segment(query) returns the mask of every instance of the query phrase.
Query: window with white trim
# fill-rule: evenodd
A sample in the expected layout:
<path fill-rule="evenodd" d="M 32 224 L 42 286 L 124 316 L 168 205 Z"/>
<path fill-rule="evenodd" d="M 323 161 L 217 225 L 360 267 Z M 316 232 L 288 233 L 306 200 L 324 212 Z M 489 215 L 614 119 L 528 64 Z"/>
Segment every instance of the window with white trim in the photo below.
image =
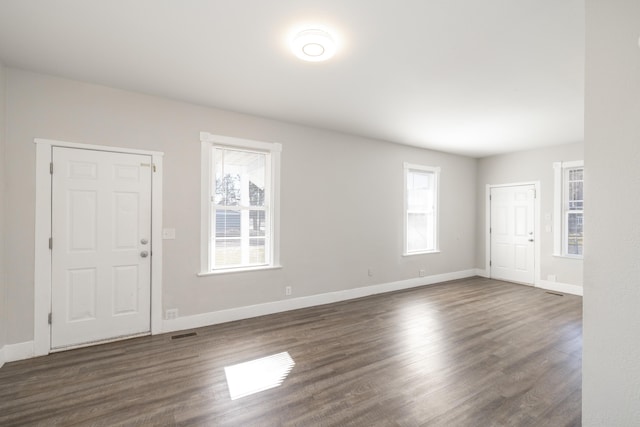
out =
<path fill-rule="evenodd" d="M 583 258 L 584 220 L 584 161 L 554 162 L 555 178 L 555 209 L 554 254 L 558 256 Z"/>
<path fill-rule="evenodd" d="M 278 214 L 279 172 L 281 145 L 208 134 L 203 132 L 201 136 L 202 152 L 202 247 L 201 266 L 202 274 L 217 272 L 264 268 L 278 266 Z"/>
<path fill-rule="evenodd" d="M 405 185 L 404 192 L 404 255 L 438 252 L 438 192 L 440 168 L 404 163 L 404 181 Z"/>

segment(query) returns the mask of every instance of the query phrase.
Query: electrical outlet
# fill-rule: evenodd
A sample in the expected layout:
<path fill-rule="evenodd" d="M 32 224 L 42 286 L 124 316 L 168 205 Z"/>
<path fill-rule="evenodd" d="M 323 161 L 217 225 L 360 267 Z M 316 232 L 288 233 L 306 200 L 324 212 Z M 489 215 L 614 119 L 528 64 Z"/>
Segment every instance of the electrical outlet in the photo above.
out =
<path fill-rule="evenodd" d="M 173 320 L 177 318 L 178 316 L 178 309 L 176 308 L 174 309 L 167 309 L 165 313 L 165 319 L 168 320 Z"/>
<path fill-rule="evenodd" d="M 286 286 L 285 289 L 285 294 L 286 296 L 290 296 L 292 293 L 292 287 L 290 286 Z"/>
<path fill-rule="evenodd" d="M 424 269 L 420 269 L 419 272 L 419 277 L 425 277 L 426 275 L 426 271 Z"/>

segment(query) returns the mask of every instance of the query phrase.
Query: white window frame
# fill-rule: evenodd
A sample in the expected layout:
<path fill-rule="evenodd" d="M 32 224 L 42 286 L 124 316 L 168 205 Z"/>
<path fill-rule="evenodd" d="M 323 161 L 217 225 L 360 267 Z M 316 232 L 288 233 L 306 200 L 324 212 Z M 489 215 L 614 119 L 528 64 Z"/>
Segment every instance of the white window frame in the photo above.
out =
<path fill-rule="evenodd" d="M 428 166 L 404 162 L 404 182 L 403 232 L 403 256 L 408 256 L 435 253 L 440 253 L 439 240 L 439 207 L 440 203 L 439 199 L 440 191 L 440 177 L 441 167 Z M 409 171 L 431 172 L 434 176 L 434 198 L 435 202 L 434 213 L 434 249 L 428 250 L 408 251 L 408 203 L 407 180 Z"/>
<path fill-rule="evenodd" d="M 201 264 L 199 276 L 281 268 L 280 261 L 279 239 L 280 227 L 279 209 L 280 205 L 280 162 L 282 145 L 278 143 L 272 143 L 217 135 L 206 132 L 200 132 L 201 148 Z M 213 148 L 219 148 L 251 151 L 269 154 L 270 161 L 266 169 L 267 177 L 270 181 L 270 189 L 268 197 L 265 201 L 269 208 L 269 226 L 271 235 L 269 247 L 264 249 L 270 256 L 266 264 L 257 266 L 244 266 L 220 269 L 213 269 L 211 262 L 212 249 L 211 244 L 211 218 L 213 209 L 211 201 L 213 168 L 212 161 L 212 152 Z"/>
<path fill-rule="evenodd" d="M 567 210 L 565 206 L 566 186 L 565 177 L 568 170 L 578 168 L 584 169 L 584 160 L 576 160 L 578 161 L 553 162 L 554 174 L 554 228 L 553 232 L 554 236 L 554 256 L 559 257 L 578 259 L 583 259 L 583 255 L 568 254 L 568 241 Z"/>

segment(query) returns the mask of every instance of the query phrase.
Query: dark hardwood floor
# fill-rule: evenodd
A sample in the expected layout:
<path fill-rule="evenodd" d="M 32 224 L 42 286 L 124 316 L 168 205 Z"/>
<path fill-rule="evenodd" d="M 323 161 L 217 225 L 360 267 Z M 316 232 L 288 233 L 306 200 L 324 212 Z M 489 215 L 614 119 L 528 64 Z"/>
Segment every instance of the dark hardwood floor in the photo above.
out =
<path fill-rule="evenodd" d="M 197 335 L 173 339 L 171 334 L 139 338 L 10 363 L 0 369 L 0 426 L 73 425 L 324 426 L 575 426 L 581 423 L 582 298 L 570 295 L 558 296 L 539 289 L 480 278 L 473 278 L 197 329 Z M 281 386 L 231 401 L 224 367 L 287 351 L 296 364 Z"/>

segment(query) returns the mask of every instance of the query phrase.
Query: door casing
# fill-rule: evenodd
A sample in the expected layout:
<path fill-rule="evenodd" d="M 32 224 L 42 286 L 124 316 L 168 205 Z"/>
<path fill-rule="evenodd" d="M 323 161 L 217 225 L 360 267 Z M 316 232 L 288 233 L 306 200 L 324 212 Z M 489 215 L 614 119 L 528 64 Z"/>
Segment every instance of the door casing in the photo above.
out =
<path fill-rule="evenodd" d="M 153 252 L 151 260 L 151 335 L 162 332 L 162 173 L 163 157 L 164 153 L 160 152 L 105 146 L 83 144 L 37 138 L 34 141 L 36 149 L 35 257 L 34 286 L 34 357 L 49 354 L 51 350 L 51 330 L 48 319 L 51 308 L 51 252 L 49 248 L 49 239 L 51 235 L 51 218 L 52 214 L 51 195 L 51 177 L 50 168 L 53 147 L 61 147 L 123 153 L 150 155 L 155 170 L 152 174 L 151 237 L 153 244 Z"/>
<path fill-rule="evenodd" d="M 541 234 L 540 227 L 540 202 L 541 198 L 540 187 L 540 181 L 532 181 L 528 182 L 521 182 L 502 184 L 486 184 L 485 206 L 485 276 L 490 278 L 491 272 L 491 268 L 490 264 L 491 258 L 491 235 L 490 231 L 491 223 L 491 202 L 490 197 L 492 188 L 518 186 L 529 185 L 533 185 L 535 189 L 536 195 L 534 203 L 534 213 L 535 217 L 534 222 L 535 226 L 534 235 L 534 286 L 539 286 L 541 277 L 540 260 L 541 251 L 540 238 Z"/>

